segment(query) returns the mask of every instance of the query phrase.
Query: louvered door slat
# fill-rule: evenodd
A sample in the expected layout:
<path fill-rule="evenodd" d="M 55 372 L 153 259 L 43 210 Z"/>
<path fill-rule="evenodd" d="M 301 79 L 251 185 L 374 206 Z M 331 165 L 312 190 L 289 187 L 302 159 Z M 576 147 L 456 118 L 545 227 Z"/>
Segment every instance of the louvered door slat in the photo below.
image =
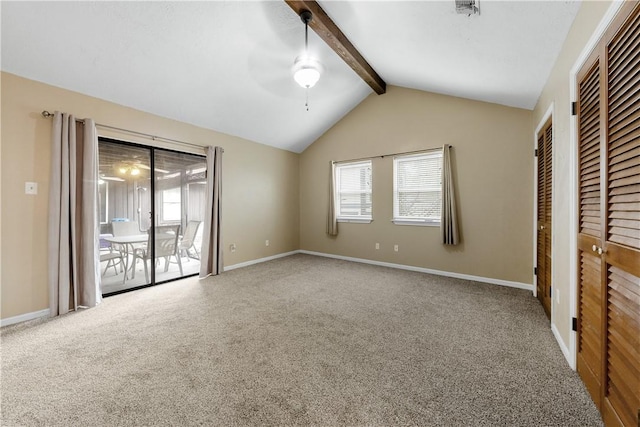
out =
<path fill-rule="evenodd" d="M 623 171 L 626 173 L 620 177 L 634 176 L 638 176 L 638 166 L 640 166 L 639 159 L 637 158 L 625 158 L 619 155 L 617 156 L 610 155 L 610 166 L 609 171 L 613 173 L 614 172 Z M 640 148 L 640 143 L 637 147 L 628 148 L 632 150 L 636 148 Z M 626 144 L 626 146 L 630 146 L 633 144 Z M 617 179 L 611 177 L 609 179 Z"/>
<path fill-rule="evenodd" d="M 630 133 L 639 129 L 640 125 L 639 118 L 640 120 L 640 112 L 638 109 L 638 102 L 632 106 L 635 108 L 633 112 L 627 112 L 627 114 L 619 114 L 615 116 L 610 116 L 610 135 L 615 136 L 622 134 Z"/>
<path fill-rule="evenodd" d="M 626 165 L 619 164 L 620 167 L 612 171 L 613 172 L 610 176 L 610 179 L 612 182 L 620 179 L 633 178 L 640 178 L 640 165 L 636 166 L 630 166 L 629 164 L 636 161 L 635 159 L 631 159 L 626 163 L 630 163 Z M 639 180 L 635 182 L 640 182 Z M 634 183 L 630 185 L 635 185 Z"/>
<path fill-rule="evenodd" d="M 595 172 L 587 173 L 585 172 L 584 176 L 585 182 L 594 182 L 595 184 L 595 181 L 590 181 L 593 180 L 599 180 L 599 171 L 593 171 Z"/>
<path fill-rule="evenodd" d="M 600 87 L 598 79 L 590 78 L 592 79 L 587 79 L 582 81 L 584 82 L 580 85 L 579 90 L 580 99 L 582 100 L 583 104 L 590 104 L 590 101 L 597 98 L 599 93 Z M 596 95 L 594 98 L 594 94 Z"/>
<path fill-rule="evenodd" d="M 582 139 L 585 143 L 585 149 L 590 145 L 594 143 L 599 143 L 599 139 L 597 137 L 599 134 L 600 129 L 599 122 L 596 116 L 591 123 L 584 123 L 581 130 L 582 132 Z M 584 111 L 583 114 L 595 114 L 598 108 L 597 104 L 593 111 Z"/>
<path fill-rule="evenodd" d="M 628 91 L 633 87 L 640 82 L 640 75 L 629 74 L 615 80 L 611 82 L 610 87 L 609 94 L 616 97 L 616 98 L 622 94 Z"/>
<path fill-rule="evenodd" d="M 631 194 L 640 192 L 640 183 L 636 184 L 617 188 L 613 189 L 608 193 L 613 196 L 617 195 L 626 194 Z"/>
<path fill-rule="evenodd" d="M 616 148 L 610 148 L 610 157 L 620 159 L 618 160 L 622 162 L 629 160 L 634 160 L 637 165 L 640 158 L 640 147 L 634 147 L 633 144 L 626 144 L 626 143 Z"/>
<path fill-rule="evenodd" d="M 630 95 L 635 92 L 639 90 L 640 90 L 640 82 L 636 82 L 636 84 L 635 85 L 630 87 L 626 94 L 620 95 L 616 101 L 611 103 L 610 107 L 613 109 L 617 109 L 617 108 L 621 107 L 622 104 L 628 104 Z"/>
<path fill-rule="evenodd" d="M 610 188 L 623 187 L 628 186 L 635 185 L 639 182 L 636 176 L 630 176 L 632 177 L 621 178 L 615 179 L 610 182 L 609 185 Z"/>
<path fill-rule="evenodd" d="M 599 167 L 599 165 L 592 165 L 594 166 L 586 167 L 579 172 L 586 174 L 591 173 L 595 171 L 598 171 Z"/>
<path fill-rule="evenodd" d="M 640 221 L 640 212 L 631 212 L 617 211 L 619 212 L 614 212 L 609 215 L 610 220 L 613 219 L 625 219 L 633 221 Z"/>
<path fill-rule="evenodd" d="M 611 196 L 609 201 L 612 203 L 621 203 L 640 202 L 640 193 L 632 192 L 622 192 L 621 195 Z M 626 190 L 629 186 L 618 188 L 621 190 Z"/>
<path fill-rule="evenodd" d="M 637 37 L 633 37 L 633 32 L 630 38 L 629 35 L 628 29 L 633 27 L 633 25 L 637 25 L 637 21 L 640 19 L 639 15 L 631 14 L 631 17 L 629 21 L 630 25 L 628 26 L 619 33 L 617 37 L 612 40 L 609 44 L 609 50 L 611 59 L 617 60 L 623 52 L 627 51 L 629 46 L 632 45 L 633 41 L 637 39 Z"/>
<path fill-rule="evenodd" d="M 610 124 L 617 124 L 620 117 L 627 117 L 629 112 L 635 110 L 634 105 L 637 101 L 632 95 L 636 88 L 634 87 L 625 93 L 622 93 L 620 97 L 616 101 L 610 105 Z"/>
<path fill-rule="evenodd" d="M 616 133 L 611 133 L 610 135 L 613 139 L 615 143 L 614 147 L 622 146 L 625 142 L 631 142 L 637 139 L 638 124 L 636 122 L 633 126 L 629 126 L 623 129 Z"/>
<path fill-rule="evenodd" d="M 599 129 L 597 129 L 598 132 L 594 134 L 592 138 L 584 138 L 582 147 L 581 156 L 581 160 L 585 162 L 597 157 L 599 154 L 600 147 L 599 146 L 600 142 L 599 137 Z"/>
<path fill-rule="evenodd" d="M 613 64 L 616 66 L 610 67 L 609 76 L 609 81 L 614 81 L 620 76 L 628 75 L 629 71 L 637 67 L 640 62 L 640 50 L 629 50 L 613 59 Z M 637 38 L 630 47 L 638 48 L 640 39 Z"/>
<path fill-rule="evenodd" d="M 587 147 L 589 146 L 585 147 L 581 147 L 586 151 L 581 154 L 581 161 L 586 162 L 584 163 L 589 162 L 592 160 L 597 159 L 599 162 L 599 155 L 600 157 L 599 149 L 593 149 L 593 147 Z"/>

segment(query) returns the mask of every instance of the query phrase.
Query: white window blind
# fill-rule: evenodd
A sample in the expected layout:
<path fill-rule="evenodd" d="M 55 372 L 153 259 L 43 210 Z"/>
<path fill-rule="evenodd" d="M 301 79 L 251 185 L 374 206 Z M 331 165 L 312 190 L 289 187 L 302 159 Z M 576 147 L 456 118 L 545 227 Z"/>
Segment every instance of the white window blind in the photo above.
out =
<path fill-rule="evenodd" d="M 442 151 L 433 152 L 402 156 L 395 156 L 394 161 L 394 223 L 439 223 L 441 219 L 442 191 L 441 185 L 442 175 Z"/>
<path fill-rule="evenodd" d="M 336 204 L 336 214 L 337 220 L 347 221 L 351 220 L 356 221 L 371 221 L 372 217 L 372 170 L 371 161 L 364 161 L 360 162 L 337 164 L 335 168 Z"/>

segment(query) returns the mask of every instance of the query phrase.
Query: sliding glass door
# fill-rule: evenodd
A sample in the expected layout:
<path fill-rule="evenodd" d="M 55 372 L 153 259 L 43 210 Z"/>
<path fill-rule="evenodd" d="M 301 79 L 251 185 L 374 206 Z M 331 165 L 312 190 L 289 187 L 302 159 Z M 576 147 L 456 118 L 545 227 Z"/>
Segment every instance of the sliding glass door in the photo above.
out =
<path fill-rule="evenodd" d="M 155 238 L 156 258 L 162 262 L 156 270 L 156 281 L 165 281 L 189 275 L 198 274 L 200 266 L 199 257 L 201 247 L 202 223 L 204 216 L 204 200 L 206 184 L 206 162 L 204 157 L 179 152 L 156 149 L 154 153 L 155 185 L 155 215 L 156 233 Z"/>
<path fill-rule="evenodd" d="M 206 177 L 206 162 L 204 157 L 180 152 L 148 147 L 101 138 L 99 144 L 100 201 L 99 206 L 100 236 L 101 284 L 103 295 L 117 293 L 134 288 L 142 287 L 197 274 L 200 266 L 199 259 L 204 211 L 204 192 Z"/>

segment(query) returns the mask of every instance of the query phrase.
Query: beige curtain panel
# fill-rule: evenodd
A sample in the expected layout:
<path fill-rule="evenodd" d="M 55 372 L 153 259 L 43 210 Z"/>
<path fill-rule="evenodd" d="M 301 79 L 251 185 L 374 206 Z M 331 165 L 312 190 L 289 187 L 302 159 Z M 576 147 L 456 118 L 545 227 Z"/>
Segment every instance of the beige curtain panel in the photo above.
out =
<path fill-rule="evenodd" d="M 457 218 L 454 185 L 451 163 L 451 145 L 443 145 L 443 152 L 442 187 L 442 212 L 441 227 L 442 243 L 445 245 L 459 245 L 460 239 Z"/>
<path fill-rule="evenodd" d="M 221 228 L 222 167 L 222 155 L 224 150 L 220 147 L 212 147 L 210 146 L 206 148 L 207 165 L 207 176 L 205 210 L 205 215 L 202 242 L 200 276 L 201 279 L 211 275 L 217 275 L 223 272 L 223 248 Z"/>
<path fill-rule="evenodd" d="M 335 162 L 331 160 L 330 165 L 329 192 L 329 203 L 328 207 L 327 228 L 326 232 L 331 236 L 338 236 L 338 225 L 336 216 L 335 195 Z"/>
<path fill-rule="evenodd" d="M 50 316 L 62 315 L 81 306 L 92 307 L 101 303 L 99 250 L 98 199 L 98 140 L 94 120 L 77 121 L 73 115 L 55 112 L 53 120 L 51 156 L 52 160 L 49 196 L 49 220 L 48 229 L 49 263 L 48 275 Z"/>

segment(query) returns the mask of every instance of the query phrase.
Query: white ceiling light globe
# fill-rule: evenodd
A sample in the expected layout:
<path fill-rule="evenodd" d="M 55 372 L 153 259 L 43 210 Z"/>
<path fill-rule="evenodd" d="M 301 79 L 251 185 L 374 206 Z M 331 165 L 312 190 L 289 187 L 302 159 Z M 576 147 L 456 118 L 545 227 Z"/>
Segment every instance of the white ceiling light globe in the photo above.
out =
<path fill-rule="evenodd" d="M 318 61 L 307 57 L 297 57 L 294 63 L 293 70 L 293 75 L 296 82 L 303 88 L 311 88 L 317 83 L 320 77 L 322 68 Z"/>

